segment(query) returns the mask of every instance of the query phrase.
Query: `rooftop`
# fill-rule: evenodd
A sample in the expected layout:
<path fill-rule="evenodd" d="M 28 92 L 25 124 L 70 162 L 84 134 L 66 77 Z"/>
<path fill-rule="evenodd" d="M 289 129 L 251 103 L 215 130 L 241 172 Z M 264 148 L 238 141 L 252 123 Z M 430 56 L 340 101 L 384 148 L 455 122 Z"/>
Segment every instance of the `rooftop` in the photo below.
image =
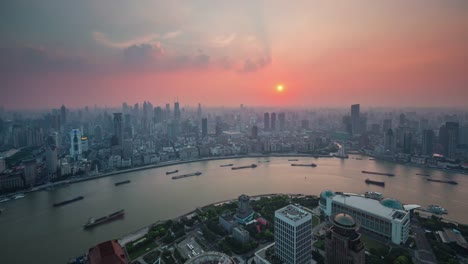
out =
<path fill-rule="evenodd" d="M 364 211 L 369 212 L 372 214 L 389 220 L 394 219 L 394 215 L 395 211 L 400 212 L 404 215 L 408 213 L 408 212 L 402 209 L 404 208 L 398 209 L 392 208 L 385 205 L 379 201 L 355 194 L 337 194 L 331 198 L 335 202 L 341 204 L 345 204 L 350 207 Z"/>
<path fill-rule="evenodd" d="M 356 222 L 355 221 L 351 216 L 347 214 L 340 213 L 336 215 L 335 215 L 334 219 L 333 219 L 335 223 L 341 226 L 346 227 L 354 227 L 356 226 Z"/>
<path fill-rule="evenodd" d="M 279 214 L 293 221 L 298 221 L 309 215 L 309 213 L 302 209 L 293 205 L 289 205 L 276 211 L 275 213 Z"/>

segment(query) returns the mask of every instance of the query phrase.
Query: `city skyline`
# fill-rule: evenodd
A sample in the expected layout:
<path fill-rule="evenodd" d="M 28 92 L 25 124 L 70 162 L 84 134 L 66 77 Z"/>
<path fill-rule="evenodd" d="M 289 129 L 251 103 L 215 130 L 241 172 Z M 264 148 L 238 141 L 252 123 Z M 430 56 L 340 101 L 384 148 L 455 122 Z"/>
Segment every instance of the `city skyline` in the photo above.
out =
<path fill-rule="evenodd" d="M 48 0 L 40 3 L 24 4 L 20 1 L 2 3 L 0 34 L 3 40 L 0 46 L 0 77 L 3 81 L 1 105 L 8 109 L 41 109 L 63 104 L 73 108 L 83 106 L 83 102 L 92 105 L 118 105 L 124 101 L 139 101 L 148 100 L 158 104 L 178 97 L 191 106 L 201 101 L 210 106 L 267 105 L 278 107 L 299 106 L 334 107 L 358 102 L 371 106 L 463 107 L 468 96 L 466 68 L 468 39 L 466 16 L 468 11 L 468 3 L 464 1 L 388 1 L 381 3 L 362 1 L 350 3 L 310 2 L 304 1 L 293 4 L 273 1 L 243 1 L 232 3 L 171 1 L 149 1 L 136 5 L 130 1 L 122 1 L 116 5 L 81 1 L 73 3 L 58 3 Z M 275 88 L 282 84 L 284 89 L 281 93 Z"/>

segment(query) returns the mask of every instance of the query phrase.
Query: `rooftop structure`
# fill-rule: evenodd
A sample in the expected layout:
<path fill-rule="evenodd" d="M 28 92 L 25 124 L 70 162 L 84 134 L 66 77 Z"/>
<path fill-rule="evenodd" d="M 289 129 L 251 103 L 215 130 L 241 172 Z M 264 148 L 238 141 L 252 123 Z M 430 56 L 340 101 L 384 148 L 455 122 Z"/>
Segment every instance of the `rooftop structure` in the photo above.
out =
<path fill-rule="evenodd" d="M 122 247 L 118 244 L 116 240 L 111 240 L 99 244 L 94 247 L 89 249 L 88 255 L 89 263 L 92 264 L 125 264 L 129 263 L 128 259 Z"/>
<path fill-rule="evenodd" d="M 349 214 L 338 213 L 331 218 L 332 225 L 327 232 L 326 237 L 326 263 L 354 264 L 365 263 L 365 252 L 364 245 L 361 240 L 361 235 L 357 232 L 358 226 L 355 220 Z"/>
<path fill-rule="evenodd" d="M 185 264 L 235 264 L 235 261 L 229 256 L 223 253 L 217 252 L 206 252 L 206 253 L 196 256 L 192 258 L 185 262 Z"/>
<path fill-rule="evenodd" d="M 238 210 L 235 216 L 235 219 L 241 224 L 245 224 L 253 220 L 254 211 L 252 209 L 250 205 L 250 197 L 246 195 L 243 194 L 239 196 L 238 201 Z"/>

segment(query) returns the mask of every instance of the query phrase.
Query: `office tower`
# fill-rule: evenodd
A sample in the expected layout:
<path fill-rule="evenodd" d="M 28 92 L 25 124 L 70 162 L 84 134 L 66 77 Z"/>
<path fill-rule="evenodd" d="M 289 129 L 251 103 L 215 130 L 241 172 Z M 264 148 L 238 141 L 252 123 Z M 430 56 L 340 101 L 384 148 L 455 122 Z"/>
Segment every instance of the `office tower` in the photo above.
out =
<path fill-rule="evenodd" d="M 128 138 L 130 139 L 125 139 L 123 140 L 122 149 L 122 158 L 127 159 L 131 158 L 133 154 L 133 143 L 132 139 Z"/>
<path fill-rule="evenodd" d="M 238 223 L 243 224 L 245 224 L 253 220 L 254 212 L 251 207 L 250 204 L 250 197 L 244 194 L 243 194 L 239 196 L 238 201 L 238 208 L 237 212 L 234 217 Z"/>
<path fill-rule="evenodd" d="M 251 138 L 253 139 L 257 139 L 258 137 L 258 126 L 254 125 L 255 126 L 252 126 L 251 134 Z"/>
<path fill-rule="evenodd" d="M 276 113 L 272 112 L 274 113 L 271 113 L 270 129 L 270 130 L 275 131 L 276 129 Z"/>
<path fill-rule="evenodd" d="M 325 249 L 326 253 L 326 264 L 365 264 L 365 250 L 363 242 L 361 240 L 361 236 L 357 231 L 358 227 L 354 219 L 348 214 L 340 213 L 331 218 L 332 226 L 327 230 L 326 235 Z"/>
<path fill-rule="evenodd" d="M 270 115 L 267 111 L 265 114 L 264 112 L 264 130 L 267 131 L 270 129 Z"/>
<path fill-rule="evenodd" d="M 308 130 L 310 128 L 310 124 L 309 120 L 301 120 L 301 128 L 304 129 Z"/>
<path fill-rule="evenodd" d="M 384 133 L 390 129 L 392 128 L 392 120 L 390 119 L 385 119 L 383 122 L 383 131 Z"/>
<path fill-rule="evenodd" d="M 403 114 L 400 114 L 399 119 L 399 126 L 402 127 L 406 126 L 407 122 L 405 114 L 401 113 Z"/>
<path fill-rule="evenodd" d="M 94 142 L 97 142 L 98 143 L 102 141 L 103 137 L 102 127 L 99 125 L 97 125 L 94 129 L 94 133 L 93 131 L 94 137 Z"/>
<path fill-rule="evenodd" d="M 36 178 L 36 160 L 34 159 L 23 160 L 24 170 L 24 178 L 25 184 L 26 186 L 30 186 L 34 185 Z"/>
<path fill-rule="evenodd" d="M 70 134 L 71 145 L 70 150 L 70 154 L 72 158 L 72 159 L 77 160 L 81 157 L 80 156 L 82 153 L 81 146 L 82 148 L 81 141 L 81 133 L 79 129 L 73 129 Z"/>
<path fill-rule="evenodd" d="M 455 158 L 457 148 L 458 144 L 459 130 L 459 123 L 455 122 L 446 122 L 445 126 L 446 128 L 447 135 L 446 154 L 447 157 L 452 159 Z"/>
<path fill-rule="evenodd" d="M 63 127 L 66 124 L 67 120 L 67 110 L 65 106 L 63 104 L 60 109 L 60 122 Z"/>
<path fill-rule="evenodd" d="M 121 146 L 122 146 L 123 140 L 123 126 L 122 113 L 114 113 L 113 116 L 114 135 L 114 136 L 116 140 L 116 145 Z"/>
<path fill-rule="evenodd" d="M 55 178 L 58 166 L 58 153 L 55 138 L 51 135 L 50 135 L 46 138 L 45 147 L 46 165 L 47 173 L 52 177 L 48 178 L 51 179 Z"/>
<path fill-rule="evenodd" d="M 123 130 L 124 134 L 124 138 L 133 138 L 132 119 L 130 114 L 125 114 L 124 119 L 124 128 Z"/>
<path fill-rule="evenodd" d="M 205 138 L 208 134 L 208 123 L 207 118 L 202 118 L 202 138 Z"/>
<path fill-rule="evenodd" d="M 312 236 L 311 232 L 312 224 L 312 215 L 309 213 L 293 205 L 289 205 L 276 211 L 275 212 L 274 228 L 275 230 L 274 234 L 275 240 L 275 255 L 287 264 L 307 264 L 311 263 L 311 253 Z"/>
<path fill-rule="evenodd" d="M 284 131 L 285 129 L 285 114 L 286 113 L 283 112 L 279 113 L 278 117 L 279 121 L 279 127 L 280 131 Z"/>
<path fill-rule="evenodd" d="M 128 104 L 125 102 L 123 102 L 122 105 L 122 112 L 125 114 L 127 114 L 129 111 L 128 112 L 129 108 Z"/>
<path fill-rule="evenodd" d="M 201 105 L 202 104 L 198 103 L 197 116 L 198 119 L 201 119 L 202 114 L 202 110 Z"/>
<path fill-rule="evenodd" d="M 355 104 L 351 106 L 351 119 L 352 133 L 355 134 L 359 134 L 360 132 L 361 123 L 360 118 L 360 106 L 359 104 Z"/>
<path fill-rule="evenodd" d="M 460 126 L 459 133 L 459 142 L 458 140 L 459 145 L 461 145 L 468 146 L 468 126 L 464 125 L 466 126 Z"/>
<path fill-rule="evenodd" d="M 154 108 L 154 123 L 157 124 L 162 123 L 164 119 L 162 108 L 158 106 Z"/>
<path fill-rule="evenodd" d="M 407 130 L 403 132 L 403 153 L 408 154 L 412 154 L 412 132 L 408 130 Z"/>
<path fill-rule="evenodd" d="M 367 116 L 365 115 L 361 115 L 360 119 L 359 120 L 360 127 L 359 128 L 360 133 L 362 134 L 367 132 Z"/>
<path fill-rule="evenodd" d="M 422 155 L 428 156 L 432 156 L 433 154 L 434 136 L 434 132 L 431 130 L 423 130 L 422 141 Z"/>
<path fill-rule="evenodd" d="M 181 118 L 181 114 L 180 109 L 179 102 L 175 102 L 174 105 L 174 117 L 175 119 L 179 119 Z"/>
<path fill-rule="evenodd" d="M 351 116 L 344 116 L 342 120 L 343 128 L 343 130 L 350 134 L 352 134 L 352 127 Z"/>
<path fill-rule="evenodd" d="M 392 129 L 388 129 L 385 134 L 384 139 L 384 145 L 385 151 L 389 151 L 392 152 L 394 151 L 395 141 L 394 134 Z"/>
<path fill-rule="evenodd" d="M 164 119 L 166 120 L 169 120 L 170 118 L 170 104 L 166 103 L 165 108 L 165 112 L 164 117 L 165 115 Z"/>

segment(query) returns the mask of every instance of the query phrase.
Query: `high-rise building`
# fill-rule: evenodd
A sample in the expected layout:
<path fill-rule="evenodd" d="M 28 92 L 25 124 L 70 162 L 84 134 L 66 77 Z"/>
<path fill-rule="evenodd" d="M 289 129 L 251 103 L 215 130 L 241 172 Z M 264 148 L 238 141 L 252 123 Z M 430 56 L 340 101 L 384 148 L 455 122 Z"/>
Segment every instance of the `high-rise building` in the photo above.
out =
<path fill-rule="evenodd" d="M 312 226 L 312 215 L 309 213 L 293 205 L 289 205 L 276 211 L 275 212 L 275 217 L 274 224 L 275 230 L 274 234 L 275 240 L 275 255 L 285 263 L 288 264 L 307 264 L 311 263 L 312 245 L 312 234 L 311 230 Z"/>
<path fill-rule="evenodd" d="M 25 186 L 30 186 L 34 185 L 36 178 L 36 160 L 34 159 L 23 160 L 24 170 L 24 176 Z"/>
<path fill-rule="evenodd" d="M 70 134 L 71 145 L 70 150 L 70 154 L 72 158 L 72 159 L 77 160 L 79 159 L 82 153 L 82 151 L 81 146 L 82 148 L 81 141 L 81 131 L 78 129 L 73 129 Z"/>
<path fill-rule="evenodd" d="M 358 226 L 353 218 L 347 214 L 339 213 L 332 217 L 331 218 L 332 226 L 327 230 L 325 239 L 326 263 L 329 264 L 365 264 L 365 250 L 363 242 L 361 240 L 361 235 L 357 232 Z"/>
<path fill-rule="evenodd" d="M 455 122 L 446 122 L 446 125 L 445 125 L 447 133 L 447 138 L 446 153 L 445 153 L 448 158 L 455 158 L 458 144 L 459 130 L 459 123 Z"/>
<path fill-rule="evenodd" d="M 250 221 L 253 220 L 254 212 L 251 207 L 250 204 L 250 197 L 244 194 L 243 194 L 239 196 L 238 201 L 238 210 L 234 217 L 235 217 L 236 221 L 241 224 L 245 224 Z"/>
<path fill-rule="evenodd" d="M 399 126 L 401 127 L 405 127 L 407 124 L 406 116 L 403 112 L 401 115 L 400 113 L 399 120 Z"/>
<path fill-rule="evenodd" d="M 200 119 L 201 119 L 202 113 L 202 108 L 200 102 L 198 105 L 197 114 L 197 118 Z"/>
<path fill-rule="evenodd" d="M 306 129 L 306 130 L 310 129 L 310 124 L 309 120 L 303 119 L 305 120 L 301 120 L 301 127 L 302 129 Z"/>
<path fill-rule="evenodd" d="M 408 130 L 407 130 L 403 132 L 403 153 L 408 154 L 412 154 L 413 147 L 412 140 L 413 142 L 412 132 Z"/>
<path fill-rule="evenodd" d="M 276 113 L 274 112 L 272 113 L 271 114 L 271 119 L 270 126 L 270 130 L 275 131 L 276 129 Z"/>
<path fill-rule="evenodd" d="M 392 120 L 390 119 L 385 119 L 383 122 L 383 131 L 384 133 L 390 129 L 392 128 Z"/>
<path fill-rule="evenodd" d="M 58 153 L 56 144 L 55 139 L 53 136 L 49 135 L 46 140 L 45 146 L 46 166 L 47 172 L 51 179 L 53 179 L 56 175 L 58 167 Z"/>
<path fill-rule="evenodd" d="M 181 114 L 180 109 L 179 102 L 175 102 L 174 105 L 174 117 L 175 119 L 179 119 L 181 118 Z"/>
<path fill-rule="evenodd" d="M 208 122 L 207 118 L 202 118 L 202 138 L 205 138 L 208 134 Z"/>
<path fill-rule="evenodd" d="M 251 134 L 251 138 L 253 139 L 257 139 L 258 137 L 258 126 L 254 125 L 255 126 L 252 126 Z"/>
<path fill-rule="evenodd" d="M 343 126 L 343 130 L 350 134 L 352 134 L 352 127 L 351 116 L 347 115 L 348 116 L 343 116 L 342 121 Z"/>
<path fill-rule="evenodd" d="M 425 129 L 427 130 L 423 130 L 422 141 L 422 155 L 428 156 L 432 156 L 433 154 L 434 137 L 434 133 L 433 130 L 431 130 Z"/>
<path fill-rule="evenodd" d="M 355 134 L 359 134 L 360 132 L 361 125 L 360 116 L 360 104 L 355 104 L 351 106 L 351 119 L 352 133 Z"/>
<path fill-rule="evenodd" d="M 384 145 L 385 151 L 388 151 L 393 152 L 394 150 L 395 145 L 395 141 L 394 134 L 392 129 L 388 129 L 385 134 L 384 139 Z"/>
<path fill-rule="evenodd" d="M 284 131 L 285 129 L 286 121 L 285 114 L 286 113 L 282 112 L 280 113 L 279 113 L 278 117 L 279 123 L 279 127 L 280 131 Z"/>
<path fill-rule="evenodd" d="M 67 110 L 65 106 L 63 104 L 60 109 L 60 121 L 61 125 L 65 125 L 67 121 Z"/>
<path fill-rule="evenodd" d="M 116 142 L 118 146 L 122 146 L 123 140 L 123 126 L 122 113 L 115 113 L 114 112 L 113 117 L 114 135 Z"/>
<path fill-rule="evenodd" d="M 270 115 L 267 111 L 265 114 L 264 112 L 264 130 L 266 131 L 270 130 Z"/>
<path fill-rule="evenodd" d="M 157 124 L 162 123 L 164 119 L 162 108 L 158 106 L 154 108 L 154 123 Z"/>

